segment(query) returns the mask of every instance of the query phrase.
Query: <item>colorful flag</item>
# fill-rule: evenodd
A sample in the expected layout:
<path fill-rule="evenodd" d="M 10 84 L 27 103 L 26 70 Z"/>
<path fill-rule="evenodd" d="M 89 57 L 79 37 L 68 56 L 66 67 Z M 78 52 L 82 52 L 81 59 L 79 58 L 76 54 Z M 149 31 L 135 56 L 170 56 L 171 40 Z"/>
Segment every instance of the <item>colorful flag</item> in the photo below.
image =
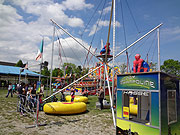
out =
<path fill-rule="evenodd" d="M 38 52 L 36 59 L 36 61 L 40 59 L 41 57 L 42 59 L 43 48 L 44 40 L 42 38 L 40 49 Z"/>
<path fill-rule="evenodd" d="M 37 81 L 36 90 L 36 94 L 39 94 L 40 92 L 41 86 L 41 82 L 39 81 Z"/>

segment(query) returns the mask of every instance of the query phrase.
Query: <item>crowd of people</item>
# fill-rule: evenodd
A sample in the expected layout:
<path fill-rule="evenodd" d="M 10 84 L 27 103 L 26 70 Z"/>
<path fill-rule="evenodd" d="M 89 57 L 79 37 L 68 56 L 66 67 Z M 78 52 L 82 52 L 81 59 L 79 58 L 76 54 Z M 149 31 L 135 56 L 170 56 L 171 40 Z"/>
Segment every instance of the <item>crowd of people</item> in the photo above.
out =
<path fill-rule="evenodd" d="M 44 103 L 43 104 L 42 99 L 44 95 L 44 85 L 41 84 L 40 89 L 40 91 L 37 95 L 37 85 L 36 83 L 32 84 L 27 84 L 23 83 L 19 84 L 14 84 L 10 83 L 8 87 L 8 92 L 6 96 L 7 99 L 10 93 L 12 98 L 14 93 L 15 94 L 16 93 L 17 94 L 21 101 L 23 106 L 26 106 L 24 105 L 29 103 L 34 105 L 29 106 L 32 108 L 32 106 L 36 107 L 37 100 L 37 96 L 38 96 L 39 102 L 39 110 L 42 111 Z M 100 104 L 100 109 L 101 111 L 104 107 L 103 106 L 103 100 L 105 99 L 104 94 L 105 96 L 104 91 L 102 87 L 101 86 L 97 92 L 98 99 Z M 76 89 L 75 87 L 71 87 L 70 90 L 71 102 L 75 102 L 74 101 Z M 64 91 L 66 90 L 64 90 L 60 92 L 61 94 L 60 100 L 61 102 L 65 102 L 65 96 Z M 86 87 L 83 91 L 82 89 L 81 95 L 84 96 L 88 97 L 88 94 L 89 92 Z M 50 102 L 57 102 L 58 100 L 59 99 L 55 96 L 57 95 L 53 95 L 50 100 Z M 53 93 L 57 91 L 57 89 L 53 89 Z M 23 108 L 19 108 L 23 111 L 20 112 L 24 112 Z"/>
<path fill-rule="evenodd" d="M 44 86 L 45 85 L 41 84 L 39 93 L 35 92 L 37 91 L 37 87 L 36 83 L 32 84 L 24 84 L 26 83 L 14 84 L 10 83 L 8 87 L 8 92 L 6 96 L 6 98 L 8 97 L 11 92 L 11 96 L 12 98 L 14 94 L 17 94 L 20 101 L 19 111 L 22 113 L 25 112 L 25 105 L 29 105 L 29 108 L 32 109 L 34 107 L 36 107 L 37 100 L 37 96 L 39 96 L 39 110 L 42 110 L 43 103 L 42 102 L 42 98 L 44 94 Z"/>

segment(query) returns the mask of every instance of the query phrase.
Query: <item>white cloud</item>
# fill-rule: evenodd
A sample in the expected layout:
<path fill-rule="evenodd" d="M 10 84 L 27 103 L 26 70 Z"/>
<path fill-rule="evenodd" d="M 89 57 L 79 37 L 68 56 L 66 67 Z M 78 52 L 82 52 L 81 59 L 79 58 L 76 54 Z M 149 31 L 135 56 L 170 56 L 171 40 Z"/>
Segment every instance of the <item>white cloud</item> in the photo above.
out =
<path fill-rule="evenodd" d="M 69 17 L 64 13 L 65 7 L 63 5 L 56 3 L 50 3 L 49 1 L 49 4 L 42 2 L 43 3 L 34 4 L 33 2 L 29 2 L 29 5 L 23 4 L 22 8 L 24 9 L 26 13 L 32 14 L 38 16 L 38 17 L 37 21 L 33 22 L 36 25 L 40 24 L 40 25 L 44 24 L 48 25 L 47 24 L 51 23 L 50 22 L 51 17 L 53 19 L 58 23 L 62 25 L 66 24 L 72 27 L 83 27 L 84 23 L 81 18 L 73 17 Z"/>
<path fill-rule="evenodd" d="M 89 35 L 90 36 L 94 34 L 95 34 L 95 31 L 96 33 L 99 29 L 100 31 L 100 27 L 97 28 L 97 25 L 94 24 L 93 27 L 92 27 L 90 32 Z"/>
<path fill-rule="evenodd" d="M 109 26 L 109 21 L 108 20 L 102 21 L 103 20 L 99 21 L 99 26 Z M 116 27 L 120 27 L 121 26 L 119 22 L 117 20 L 116 22 Z M 112 23 L 114 22 L 110 23 L 113 25 Z"/>
<path fill-rule="evenodd" d="M 72 17 L 74 18 L 69 18 L 69 23 L 68 21 L 69 26 L 74 27 L 83 27 L 84 26 L 83 21 L 79 18 Z"/>
<path fill-rule="evenodd" d="M 111 11 L 111 7 L 113 6 L 110 6 L 106 7 L 103 11 L 104 14 L 106 14 Z"/>
<path fill-rule="evenodd" d="M 2 0 L 0 2 L 0 60 L 2 61 L 17 62 L 20 58 L 24 62 L 28 61 L 30 65 L 40 63 L 35 61 L 35 58 L 37 54 L 37 51 L 39 48 L 42 37 L 44 37 L 45 43 L 45 48 L 44 52 L 45 56 L 45 60 L 50 61 L 51 53 L 51 48 L 52 44 L 51 41 L 51 37 L 53 32 L 53 28 L 50 21 L 51 18 L 55 20 L 58 24 L 63 25 L 68 25 L 72 27 L 83 27 L 84 23 L 81 18 L 69 16 L 65 14 L 65 10 L 69 8 L 67 2 L 65 8 L 64 4 L 54 3 L 50 0 L 27 0 L 23 1 L 19 0 L 8 0 L 6 1 L 12 4 L 12 5 L 7 5 L 3 5 L 4 1 Z M 66 51 L 69 60 L 77 61 L 75 56 L 68 56 L 73 54 L 68 52 L 69 51 L 66 47 Z M 23 16 L 17 13 L 17 9 L 12 6 L 14 5 L 21 7 L 23 11 Z M 77 53 L 81 49 L 76 46 L 75 50 L 78 58 L 82 60 L 83 58 L 81 53 Z M 90 8 L 93 6 L 90 4 L 86 4 L 85 1 L 81 1 L 84 6 L 78 10 L 86 8 Z M 32 17 L 32 21 L 26 21 L 27 15 L 30 20 Z M 70 46 L 75 46 L 73 42 L 70 42 Z M 79 4 L 76 2 L 74 2 L 74 5 Z M 58 57 L 57 53 L 54 58 Z M 71 9 L 74 7 L 72 5 Z M 36 16 L 36 19 L 33 18 Z M 59 64 L 55 64 L 56 66 Z"/>
<path fill-rule="evenodd" d="M 111 10 L 111 6 L 109 6 L 105 8 L 104 7 L 103 14 L 106 14 L 110 12 Z M 101 11 L 97 11 L 99 12 L 100 15 L 101 13 Z"/>
<path fill-rule="evenodd" d="M 0 27 L 0 56 L 1 60 L 9 61 L 13 61 L 16 62 L 20 59 L 25 59 L 22 54 L 30 53 L 29 52 L 29 50 L 33 51 L 36 47 L 37 48 L 34 43 L 35 43 L 32 39 L 31 34 L 32 34 L 27 24 L 22 21 L 21 22 L 22 16 L 18 15 L 15 8 L 11 7 L 12 6 L 0 5 Z M 31 59 L 31 57 L 28 58 Z M 32 57 L 32 54 L 31 55 Z"/>
<path fill-rule="evenodd" d="M 93 35 L 95 32 L 99 31 L 102 27 L 106 27 L 109 26 L 109 21 L 107 20 L 104 21 L 100 20 L 98 26 L 98 28 L 96 29 L 98 21 L 97 20 L 96 24 L 94 24 L 90 31 L 89 36 Z M 121 27 L 121 26 L 120 22 L 116 21 L 116 27 Z M 112 27 L 113 23 L 113 21 L 111 24 Z"/>
<path fill-rule="evenodd" d="M 87 53 L 87 51 L 77 43 L 74 39 L 70 38 L 68 38 L 62 39 L 61 37 L 60 41 L 63 48 L 63 51 L 61 47 L 60 51 L 61 49 L 61 54 L 63 62 L 70 62 L 78 65 L 82 65 L 84 61 L 85 57 Z M 54 63 L 53 65 L 54 67 L 58 67 L 59 63 L 60 62 L 58 56 L 59 58 L 59 41 L 55 41 L 54 51 L 53 60 L 54 58 L 53 63 Z M 44 60 L 49 61 L 51 60 L 52 44 L 53 43 L 51 43 L 46 46 L 45 45 L 44 52 Z M 78 38 L 76 38 L 79 42 L 83 44 L 86 48 L 89 48 L 89 45 L 85 42 L 82 43 L 82 40 Z M 92 48 L 91 51 L 92 53 L 94 50 L 94 48 Z"/>
<path fill-rule="evenodd" d="M 85 8 L 91 8 L 94 6 L 91 4 L 87 4 L 86 5 L 85 0 L 65 0 L 67 1 L 63 1 L 62 3 L 67 9 L 72 10 L 81 10 Z"/>
<path fill-rule="evenodd" d="M 175 26 L 177 27 L 166 28 L 162 29 L 160 33 L 161 33 L 162 37 L 162 39 L 163 37 L 165 41 L 166 39 L 166 42 L 175 41 L 176 40 L 180 40 L 180 26 Z"/>
<path fill-rule="evenodd" d="M 22 0 L 24 1 L 20 0 L 6 0 L 8 1 L 15 5 L 19 6 L 24 10 L 26 10 L 28 8 L 32 8 L 32 10 L 35 5 L 37 7 L 41 5 L 46 5 L 53 4 L 53 1 L 49 0 Z M 36 10 L 35 8 L 34 10 Z"/>
<path fill-rule="evenodd" d="M 0 4 L 4 3 L 4 0 L 0 0 Z"/>
<path fill-rule="evenodd" d="M 16 13 L 16 9 L 10 6 L 8 6 L 0 4 L 0 21 L 1 27 L 5 25 L 8 25 L 10 23 L 14 23 L 12 22 L 19 20 L 17 19 L 22 19 L 22 16 L 21 16 Z"/>

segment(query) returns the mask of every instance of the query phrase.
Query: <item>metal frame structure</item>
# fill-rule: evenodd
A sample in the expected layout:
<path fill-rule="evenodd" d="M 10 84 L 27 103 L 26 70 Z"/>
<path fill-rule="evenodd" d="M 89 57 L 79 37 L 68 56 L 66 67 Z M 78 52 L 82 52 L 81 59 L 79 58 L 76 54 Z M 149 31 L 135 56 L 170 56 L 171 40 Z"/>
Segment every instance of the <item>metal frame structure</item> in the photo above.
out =
<path fill-rule="evenodd" d="M 109 81 L 107 71 L 107 63 L 108 63 L 119 56 L 127 50 L 133 46 L 148 35 L 163 25 L 162 23 L 155 27 L 144 35 L 131 44 L 126 48 L 124 49 L 115 56 L 114 52 L 113 54 L 113 58 L 112 58 L 109 60 L 107 60 L 107 54 L 106 57 L 104 60 L 102 60 L 96 56 L 90 51 L 81 43 L 74 37 L 61 26 L 57 24 L 54 20 L 50 19 L 52 22 L 55 30 L 55 26 L 56 26 L 62 30 L 68 35 L 74 39 L 77 43 L 94 56 L 99 60 L 104 63 L 98 67 L 97 67 L 93 70 L 80 78 L 76 80 L 62 89 L 59 90 L 43 100 L 44 101 L 45 101 L 51 97 L 66 89 L 71 86 L 75 83 L 87 76 L 96 70 L 100 68 L 104 65 L 104 66 L 106 70 L 106 72 L 104 72 L 104 77 L 106 76 L 107 79 L 106 79 L 108 83 L 108 87 L 110 98 L 112 114 L 114 126 L 116 126 L 115 115 L 114 117 L 113 101 L 110 90 Z M 51 80 L 52 80 L 50 76 L 50 88 L 51 86 Z M 53 46 L 52 48 L 52 57 L 53 57 Z M 114 39 L 114 45 L 115 43 L 115 37 Z M 54 37 L 53 38 L 53 42 L 54 42 Z M 53 45 L 55 43 L 51 44 Z M 50 59 L 54 60 L 53 59 L 53 58 Z M 105 84 L 104 87 L 105 89 Z M 54 36 L 54 34 L 52 35 Z M 52 64 L 52 62 L 50 63 Z M 52 65 L 51 66 L 52 69 Z M 115 2 L 114 3 L 115 5 Z M 115 32 L 114 33 L 115 35 Z M 104 79 L 105 81 L 105 78 Z M 50 89 L 51 91 L 51 88 Z"/>

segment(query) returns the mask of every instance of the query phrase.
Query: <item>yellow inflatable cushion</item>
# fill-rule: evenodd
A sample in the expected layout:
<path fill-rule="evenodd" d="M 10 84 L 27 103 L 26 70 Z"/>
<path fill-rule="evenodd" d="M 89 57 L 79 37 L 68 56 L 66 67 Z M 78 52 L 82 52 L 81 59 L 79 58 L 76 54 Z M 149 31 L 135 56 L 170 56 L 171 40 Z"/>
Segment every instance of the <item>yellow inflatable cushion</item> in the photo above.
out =
<path fill-rule="evenodd" d="M 82 102 L 87 103 L 88 102 L 88 98 L 84 96 L 76 96 L 75 94 L 74 102 Z M 72 96 L 68 95 L 65 97 L 66 101 L 70 102 L 71 101 L 71 97 Z"/>
<path fill-rule="evenodd" d="M 87 107 L 85 103 L 83 102 L 75 102 L 77 103 L 73 102 L 52 102 L 50 103 L 46 103 L 43 108 L 43 110 L 45 113 L 52 114 L 75 114 L 85 112 L 87 109 Z"/>

